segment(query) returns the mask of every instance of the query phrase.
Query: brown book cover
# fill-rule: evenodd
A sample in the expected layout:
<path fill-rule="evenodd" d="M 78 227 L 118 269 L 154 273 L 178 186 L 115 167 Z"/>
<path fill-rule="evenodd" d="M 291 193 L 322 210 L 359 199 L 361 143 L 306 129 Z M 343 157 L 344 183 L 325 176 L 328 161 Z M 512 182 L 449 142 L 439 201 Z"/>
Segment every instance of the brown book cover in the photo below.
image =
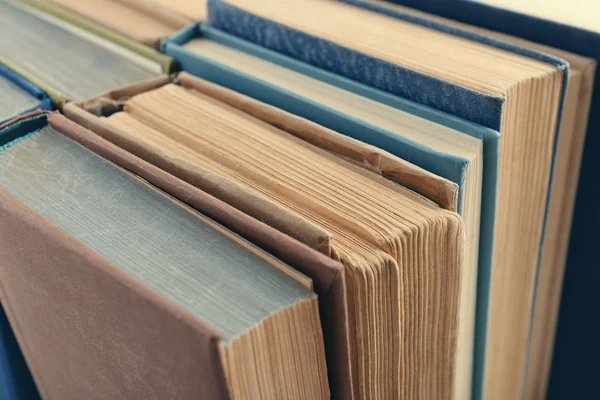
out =
<path fill-rule="evenodd" d="M 116 398 L 147 399 L 229 398 L 217 346 L 220 335 L 187 312 L 137 281 L 96 253 L 4 192 L 0 192 L 0 256 L 4 261 L 0 267 L 2 302 L 42 395 L 46 399 L 84 398 L 102 398 L 114 390 Z M 313 280 L 315 292 L 319 295 L 320 312 L 326 344 L 328 363 L 348 364 L 347 332 L 343 268 L 339 263 L 329 258 L 110 143 L 55 112 L 46 114 L 47 124 L 89 149 L 160 188 L 217 222 L 284 261 Z M 34 130 L 31 124 L 40 124 L 40 113 L 32 113 L 3 125 L 4 133 L 15 138 Z M 168 368 L 158 369 L 148 376 L 130 377 L 130 367 L 142 359 L 151 361 L 178 360 Z M 162 326 L 157 335 L 141 338 L 138 332 L 157 325 Z M 331 382 L 348 382 L 347 371 L 337 369 L 339 376 L 330 376 Z M 65 290 L 65 281 L 82 288 L 79 296 Z M 139 384 L 133 386 L 127 379 L 140 379 Z M 165 392 L 167 387 L 176 392 Z"/>

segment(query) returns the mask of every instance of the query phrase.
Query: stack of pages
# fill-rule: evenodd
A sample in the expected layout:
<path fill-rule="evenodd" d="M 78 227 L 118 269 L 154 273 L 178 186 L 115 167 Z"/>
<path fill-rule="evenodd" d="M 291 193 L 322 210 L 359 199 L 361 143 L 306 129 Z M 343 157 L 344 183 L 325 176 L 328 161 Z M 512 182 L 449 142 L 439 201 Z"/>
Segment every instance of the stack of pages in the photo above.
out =
<path fill-rule="evenodd" d="M 20 75 L 0 64 L 0 92 L 3 94 L 0 98 L 0 124 L 12 119 L 24 113 L 38 109 L 52 110 L 52 102 L 42 90 L 25 79 Z"/>
<path fill-rule="evenodd" d="M 588 18 L 542 5 L 487 1 L 339 0 L 79 1 L 67 0 L 0 0 L 0 247 L 0 300 L 6 316 L 0 320 L 0 397 L 10 399 L 469 399 L 535 399 L 571 393 L 589 397 L 594 383 L 584 371 L 594 358 L 596 328 L 578 334 L 580 298 L 592 304 L 598 213 L 594 201 L 599 97 L 600 25 Z M 585 0 L 576 5 L 594 10 Z"/>

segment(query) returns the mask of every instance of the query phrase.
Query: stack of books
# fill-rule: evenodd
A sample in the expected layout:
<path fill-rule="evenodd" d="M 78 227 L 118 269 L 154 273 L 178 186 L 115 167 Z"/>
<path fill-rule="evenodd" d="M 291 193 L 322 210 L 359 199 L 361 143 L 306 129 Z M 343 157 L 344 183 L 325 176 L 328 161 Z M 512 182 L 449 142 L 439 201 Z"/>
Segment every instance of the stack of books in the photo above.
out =
<path fill-rule="evenodd" d="M 0 398 L 5 399 L 530 399 L 593 396 L 597 325 L 589 326 L 595 298 L 599 211 L 595 204 L 600 96 L 596 65 L 600 58 L 600 8 L 591 0 L 579 0 L 573 4 L 511 1 L 313 0 L 260 1 L 0 0 L 0 260 Z"/>

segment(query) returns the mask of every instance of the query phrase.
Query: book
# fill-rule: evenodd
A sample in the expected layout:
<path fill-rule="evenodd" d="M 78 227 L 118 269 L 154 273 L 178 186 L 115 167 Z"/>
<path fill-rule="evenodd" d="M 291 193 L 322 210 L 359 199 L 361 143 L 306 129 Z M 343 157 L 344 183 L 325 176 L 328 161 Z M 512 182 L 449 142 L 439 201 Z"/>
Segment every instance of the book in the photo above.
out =
<path fill-rule="evenodd" d="M 478 321 L 478 329 L 487 330 L 487 340 L 477 343 L 475 348 L 473 390 L 475 397 L 482 396 L 484 372 L 490 376 L 518 380 L 525 361 L 528 346 L 531 311 L 531 299 L 536 290 L 538 255 L 548 213 L 549 182 L 555 158 L 553 150 L 562 114 L 560 103 L 566 95 L 568 71 L 564 60 L 521 45 L 451 26 L 429 19 L 385 8 L 376 1 L 347 1 L 353 5 L 313 1 L 300 4 L 285 3 L 285 13 L 281 3 L 260 3 L 259 7 L 240 1 L 211 1 L 209 5 L 209 21 L 213 26 L 258 44 L 350 78 L 427 104 L 500 130 L 501 140 L 497 219 L 493 270 L 492 277 L 489 321 Z M 522 180 L 523 189 L 517 194 L 504 197 L 503 192 L 514 190 L 519 179 L 528 173 L 515 165 L 515 160 L 523 160 L 520 154 L 542 155 L 541 147 L 531 153 L 520 145 L 508 152 L 511 135 L 503 132 L 512 128 L 529 130 L 506 122 L 510 93 L 496 93 L 508 98 L 503 109 L 501 126 L 484 120 L 485 113 L 496 109 L 465 91 L 411 71 L 406 68 L 477 91 L 490 94 L 490 75 L 481 81 L 485 85 L 478 87 L 476 74 L 509 74 L 510 68 L 492 60 L 496 54 L 506 60 L 507 51 L 517 59 L 543 62 L 560 74 L 554 94 L 558 102 L 548 108 L 554 110 L 548 121 L 545 134 L 548 146 L 544 162 L 537 161 L 531 177 L 541 184 L 539 196 L 531 192 L 529 180 Z M 532 213 L 518 218 L 514 212 L 523 211 L 528 201 L 538 215 L 534 230 L 523 231 L 518 225 L 533 227 L 523 219 L 533 217 Z M 520 385 L 502 384 L 502 379 L 495 379 L 496 385 L 492 391 L 500 395 Z M 451 42 L 463 54 L 470 55 L 457 60 Z M 345 23 L 322 23 L 334 15 Z M 513 295 L 506 297 L 500 293 L 524 293 L 522 297 Z M 360 27 L 351 33 L 345 29 L 351 25 Z M 518 204 L 509 205 L 517 196 L 523 197 Z M 533 102 L 546 96 L 532 94 Z M 520 349 L 508 353 L 502 350 L 507 347 Z M 473 96 L 470 106 L 462 101 Z M 378 26 L 377 31 L 369 32 L 369 26 Z M 469 65 L 462 68 L 458 65 L 463 61 Z M 478 114 L 474 112 L 473 104 L 477 104 Z M 518 239 L 511 231 L 521 233 Z M 516 269 L 508 273 L 506 267 Z M 535 197 L 538 205 L 532 206 Z M 485 334 L 475 336 L 485 339 Z"/>
<path fill-rule="evenodd" d="M 119 48 L 128 50 L 133 53 L 142 56 L 142 59 L 150 60 L 159 65 L 163 72 L 168 73 L 173 72 L 176 68 L 176 66 L 171 58 L 162 54 L 151 47 L 135 41 L 115 31 L 106 28 L 100 24 L 96 23 L 89 19 L 84 18 L 70 11 L 66 8 L 51 2 L 51 0 L 17 0 L 17 1 L 42 12 L 43 14 L 47 14 L 67 23 L 67 26 L 75 26 L 86 32 L 92 33 L 95 37 L 100 38 L 107 42 L 117 44 Z"/>
<path fill-rule="evenodd" d="M 587 373 L 595 365 L 599 347 L 591 347 L 600 329 L 590 329 L 588 315 L 593 315 L 594 310 L 581 308 L 595 302 L 587 295 L 595 291 L 590 285 L 596 275 L 594 264 L 595 223 L 598 213 L 594 203 L 595 179 L 598 163 L 594 150 L 598 147 L 596 135 L 598 96 L 593 96 L 588 120 L 587 112 L 590 99 L 598 86 L 597 70 L 588 69 L 584 75 L 578 115 L 576 131 L 588 131 L 585 137 L 585 151 L 581 160 L 583 137 L 579 136 L 573 141 L 573 152 L 568 170 L 569 184 L 563 203 L 566 211 L 558 229 L 561 235 L 556 251 L 557 267 L 550 274 L 541 264 L 538 274 L 538 288 L 535 298 L 535 313 L 532 319 L 531 341 L 523 389 L 527 398 L 545 397 L 558 398 L 569 396 L 589 397 L 595 393 L 595 378 Z M 428 1 L 394 0 L 393 2 L 434 15 L 486 30 L 527 41 L 529 46 L 552 48 L 552 52 L 563 51 L 561 56 L 570 61 L 572 70 L 582 69 L 581 62 L 573 63 L 572 56 L 600 61 L 600 34 L 595 19 L 595 2 L 579 1 L 573 3 L 528 1 L 524 2 L 488 1 Z M 556 316 L 564 269 L 565 275 L 559 323 L 556 331 Z M 548 383 L 555 330 L 557 334 L 550 389 Z M 568 256 L 565 269 L 566 246 L 564 241 L 570 236 Z M 554 174 L 562 173 L 557 161 Z M 577 186 L 577 203 L 572 191 Z M 547 231 L 552 228 L 549 219 Z M 573 217 L 572 204 L 576 204 Z"/>
<path fill-rule="evenodd" d="M 453 390 L 458 320 L 459 271 L 462 267 L 462 220 L 451 209 L 456 209 L 457 189 L 455 185 L 380 150 L 335 133 L 308 121 L 182 72 L 173 83 L 162 82 L 139 92 L 123 91 L 121 101 L 113 97 L 112 105 L 101 118 L 88 113 L 71 103 L 64 109 L 68 116 L 125 149 L 190 182 L 197 182 L 205 169 L 222 176 L 221 182 L 232 181 L 279 204 L 327 230 L 331 235 L 330 256 L 344 263 L 349 288 L 347 292 L 349 315 L 349 363 L 328 362 L 333 396 L 347 399 L 357 391 L 401 394 L 416 391 L 418 386 L 427 382 L 428 392 L 442 395 Z M 397 252 L 406 247 L 394 239 L 394 233 L 418 215 L 427 218 L 425 208 L 417 214 L 398 212 L 408 205 L 421 207 L 425 206 L 437 215 L 436 221 L 444 221 L 439 234 L 444 241 L 421 251 L 444 253 L 443 259 L 399 259 Z M 427 321 L 410 326 L 400 324 L 399 317 L 407 311 L 382 311 L 401 303 L 398 297 L 403 274 L 417 274 L 415 267 L 425 274 L 413 283 L 429 281 L 428 273 L 444 274 L 445 278 L 434 278 L 440 283 L 417 295 L 415 289 L 403 288 L 406 310 L 429 305 L 432 319 L 439 315 L 437 335 L 424 337 Z M 421 374 L 418 365 L 426 365 L 434 360 L 443 361 L 445 367 L 432 369 L 430 374 Z M 448 293 L 446 304 L 433 304 L 429 299 L 441 291 Z M 374 287 L 367 286 L 361 271 L 381 271 L 372 276 Z M 412 189 L 435 200 L 437 204 L 395 183 L 406 181 Z M 197 135 L 188 129 L 193 125 L 214 126 Z M 403 349 L 418 347 L 432 350 L 407 355 Z M 355 386 L 359 376 L 377 384 Z M 365 335 L 359 332 L 377 328 L 380 335 Z M 397 370 L 398 360 L 404 360 L 406 367 Z M 362 191 L 382 192 L 374 198 Z M 389 374 L 400 374 L 397 379 L 385 379 Z M 294 235 L 294 228 L 289 226 L 285 233 Z M 393 283 L 393 287 L 379 286 L 385 282 Z M 372 295 L 357 295 L 365 290 Z M 413 237 L 414 227 L 406 235 Z M 366 314 L 365 306 L 374 311 Z M 382 295 L 389 299 L 380 303 Z M 99 103 L 96 98 L 87 104 Z M 418 249 L 425 245 L 415 242 Z M 413 339 L 423 344 L 411 344 Z"/>
<path fill-rule="evenodd" d="M 213 398 L 242 397 L 259 389 L 262 397 L 279 398 L 282 392 L 316 398 L 328 398 L 328 388 L 317 294 L 341 279 L 336 263 L 242 215 L 236 226 L 253 226 L 255 237 L 268 236 L 275 242 L 266 247 L 287 249 L 288 256 L 314 272 L 315 281 L 125 169 L 123 165 L 140 165 L 139 159 L 117 149 L 57 114 L 28 115 L 3 129 L 4 144 L 0 157 L 4 166 L 1 173 L 2 221 L 0 252 L 5 261 L 0 272 L 3 303 L 43 397 L 90 398 L 109 395 L 119 398 L 197 398 L 198 394 Z M 207 208 L 240 217 L 240 213 L 214 201 Z M 153 174 L 155 180 L 166 174 L 145 164 L 145 174 Z M 99 147 L 113 159 L 105 159 L 88 148 Z M 203 200 L 188 190 L 189 199 Z M 69 367 L 58 369 L 51 366 L 59 364 Z"/>
<path fill-rule="evenodd" d="M 581 29 L 591 33 L 598 31 L 598 22 L 595 17 L 598 11 L 596 2 L 588 0 L 577 0 L 572 3 L 573 7 L 565 7 L 564 3 L 556 0 L 545 1 L 537 0 L 532 0 L 525 3 L 502 0 L 477 0 L 478 3 L 485 4 L 516 13 L 520 14 L 520 18 L 527 16 L 534 17 L 551 22 L 567 25 L 568 27 Z M 491 9 L 491 7 L 481 6 L 477 6 L 483 9 Z M 513 29 L 518 29 L 518 26 Z M 470 8 L 472 10 L 477 8 Z"/>
<path fill-rule="evenodd" d="M 593 205 L 595 93 L 600 31 L 590 17 L 595 5 L 579 0 L 561 14 L 559 5 L 499 1 L 325 0 L 258 2 L 247 0 L 209 0 L 208 26 L 191 15 L 203 14 L 205 3 L 117 0 L 99 3 L 64 0 L 0 0 L 9 12 L 6 31 L 36 25 L 23 45 L 4 40 L 17 59 L 0 55 L 0 104 L 0 160 L 5 156 L 7 192 L 0 190 L 4 227 L 0 227 L 0 300 L 0 398 L 97 398 L 105 396 L 129 398 L 197 397 L 376 398 L 555 398 L 571 394 L 594 397 L 593 363 L 598 346 L 589 343 L 597 330 L 587 306 L 593 303 L 593 279 L 594 208 L 585 218 L 575 206 L 578 182 L 580 204 Z M 227 314 L 198 304 L 190 287 L 195 280 L 180 273 L 186 262 L 172 266 L 167 262 L 187 253 L 180 248 L 199 237 L 207 252 L 190 245 L 187 251 L 231 257 L 239 253 L 201 236 L 173 213 L 163 224 L 161 210 L 177 211 L 253 255 L 250 277 L 235 273 L 228 290 L 249 300 L 233 305 L 245 310 L 255 299 L 247 294 L 257 279 L 259 299 L 272 286 L 270 270 L 284 279 L 284 306 L 277 305 L 232 334 L 217 320 Z M 135 270 L 145 253 L 136 247 L 154 243 L 147 226 L 154 232 L 178 226 L 190 228 L 181 240 L 176 231 L 150 250 L 161 253 Z M 81 69 L 53 67 L 60 59 L 73 60 L 82 54 L 106 70 L 88 75 Z M 51 41 L 56 27 L 91 53 L 66 50 Z M 39 33 L 65 56 L 33 51 Z M 119 81 L 111 65 L 147 72 Z M 22 390 L 32 379 L 24 364 L 28 364 L 40 391 Z M 136 200 L 158 199 L 149 214 Z M 126 199 L 127 211 L 116 212 L 111 200 Z M 110 223 L 123 224 L 126 239 L 121 244 L 122 229 L 103 231 Z M 201 370 L 205 380 L 191 382 L 188 370 Z M 147 219 L 132 233 L 127 226 L 141 215 Z M 55 107 L 74 123 L 57 114 L 30 110 Z M 43 261 L 58 274 L 39 276 Z M 26 182 L 42 178 L 41 192 Z M 112 187 L 115 195 L 88 195 Z M 39 56 L 33 61 L 20 57 L 20 52 Z M 302 334 L 278 332 L 295 326 Z M 166 338 L 176 341 L 154 351 Z M 115 246 L 101 247 L 107 235 Z M 54 364 L 68 365 L 61 371 L 50 370 Z M 155 270 L 169 277 L 153 280 Z M 102 179 L 109 170 L 121 174 Z M 105 303 L 108 291 L 118 296 Z M 77 297 L 80 289 L 92 299 Z M 149 222 L 157 214 L 158 228 Z"/>
<path fill-rule="evenodd" d="M 75 14 L 80 18 L 90 20 L 133 40 L 155 48 L 159 45 L 161 40 L 176 31 L 193 22 L 197 18 L 191 18 L 171 9 L 167 3 L 161 4 L 149 2 L 113 0 L 99 2 L 95 1 L 51 0 L 51 3 L 64 8 Z M 188 3 L 190 8 L 196 7 L 192 3 Z"/>
<path fill-rule="evenodd" d="M 0 120 L 12 119 L 12 118 L 25 112 L 29 109 L 33 109 L 39 104 L 39 100 L 12 82 L 2 77 L 0 79 L 0 90 L 4 94 L 0 98 Z"/>
<path fill-rule="evenodd" d="M 0 395 L 2 399 L 13 400 L 35 400 L 40 399 L 37 389 L 25 360 L 21 352 L 20 348 L 4 310 L 0 304 Z"/>
<path fill-rule="evenodd" d="M 497 179 L 498 150 L 498 136 L 497 132 L 371 88 L 305 64 L 202 25 L 185 28 L 164 42 L 162 48 L 165 53 L 173 56 L 184 70 L 308 119 L 341 133 L 376 146 L 459 185 L 458 212 L 466 219 L 465 232 L 471 243 L 467 243 L 461 300 L 461 320 L 463 335 L 457 359 L 462 376 L 456 378 L 460 381 L 470 381 L 475 312 L 475 292 L 477 287 L 485 293 L 490 274 Z M 487 312 L 484 301 L 480 301 L 478 313 Z M 478 268 L 480 284 L 476 284 Z"/>
<path fill-rule="evenodd" d="M 564 282 L 549 389 L 546 391 L 548 376 L 548 366 L 540 368 L 535 361 L 529 364 L 527 382 L 527 395 L 534 393 L 547 394 L 549 398 L 560 398 L 574 394 L 581 397 L 588 397 L 595 392 L 595 378 L 588 374 L 596 363 L 599 348 L 590 345 L 598 335 L 599 329 L 590 327 L 588 315 L 593 315 L 594 311 L 591 307 L 595 300 L 591 294 L 595 292 L 592 283 L 597 275 L 595 268 L 595 222 L 598 218 L 598 212 L 595 206 L 595 177 L 599 168 L 595 151 L 598 147 L 598 139 L 594 133 L 598 125 L 598 96 L 594 95 L 592 99 L 584 151 L 579 179 Z M 566 4 L 554 2 L 545 2 L 543 7 L 537 2 L 510 3 L 499 1 L 494 6 L 480 2 L 453 1 L 444 3 L 435 1 L 427 2 L 395 1 L 417 9 L 472 25 L 522 38 L 600 61 L 600 37 L 597 26 L 592 25 L 595 17 L 594 8 L 596 3 L 583 1 Z M 553 330 L 552 324 L 541 329 L 534 319 L 533 335 L 546 333 Z M 596 71 L 592 93 L 597 93 L 598 79 Z M 543 307 L 544 303 L 536 300 L 536 307 Z M 560 284 L 553 289 L 560 293 Z M 457 12 L 456 6 L 462 10 Z M 579 121 L 585 125 L 587 121 Z"/>
<path fill-rule="evenodd" d="M 10 400 L 34 400 L 39 398 L 30 374 L 3 309 L 0 304 L 0 398 Z M 38 109 L 49 110 L 53 108 L 51 100 L 42 90 L 12 71 L 0 64 L 0 121 L 0 125 L 22 114 Z"/>
<path fill-rule="evenodd" d="M 462 29 L 500 39 L 524 47 L 533 49 L 565 59 L 570 65 L 567 87 L 565 93 L 565 108 L 562 115 L 558 141 L 555 147 L 555 158 L 551 185 L 552 189 L 548 204 L 540 259 L 537 274 L 527 356 L 526 362 L 520 367 L 526 369 L 521 387 L 526 387 L 528 398 L 537 398 L 544 393 L 551 360 L 554 334 L 547 334 L 555 331 L 562 281 L 566 260 L 569 234 L 574 207 L 575 194 L 587 124 L 596 67 L 596 60 L 505 34 L 457 22 L 384 1 L 368 0 L 361 4 L 390 13 L 399 12 L 430 19 Z"/>
<path fill-rule="evenodd" d="M 53 16 L 15 1 L 3 0 L 0 4 L 2 43 L 3 52 L 0 63 L 24 76 L 48 93 L 59 107 L 68 99 L 79 101 L 115 87 L 149 78 L 163 73 L 161 64 L 127 49 L 114 42 L 102 38 Z"/>

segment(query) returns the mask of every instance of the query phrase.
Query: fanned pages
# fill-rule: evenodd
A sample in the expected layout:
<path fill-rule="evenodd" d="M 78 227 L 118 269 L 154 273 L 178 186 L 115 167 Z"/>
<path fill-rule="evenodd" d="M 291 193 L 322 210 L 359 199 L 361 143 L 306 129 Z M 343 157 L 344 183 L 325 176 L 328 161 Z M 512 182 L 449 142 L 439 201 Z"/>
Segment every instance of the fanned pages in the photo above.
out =
<path fill-rule="evenodd" d="M 173 160 L 199 166 L 255 191 L 324 228 L 332 235 L 330 243 L 332 257 L 341 261 L 346 268 L 352 383 L 355 397 L 413 396 L 417 393 L 427 393 L 431 397 L 444 397 L 453 391 L 455 383 L 460 289 L 464 242 L 462 221 L 455 213 L 441 209 L 432 202 L 364 167 L 348 161 L 198 91 L 170 84 L 135 96 L 125 103 L 124 110 L 106 117 L 107 125 Z M 344 368 L 340 364 L 329 368 Z"/>
<path fill-rule="evenodd" d="M 480 217 L 481 213 L 483 162 L 483 145 L 481 140 L 427 120 L 318 80 L 206 38 L 196 38 L 186 43 L 184 47 L 203 57 L 276 85 L 297 95 L 343 112 L 351 116 L 384 129 L 393 134 L 430 148 L 435 152 L 454 155 L 467 161 L 462 197 L 459 201 L 458 208 L 465 221 L 465 261 L 462 276 L 462 283 L 460 322 L 460 341 L 457 356 L 457 371 L 464 375 L 458 376 L 457 380 L 468 386 L 470 382 L 475 316 L 476 286 L 479 258 Z"/>

